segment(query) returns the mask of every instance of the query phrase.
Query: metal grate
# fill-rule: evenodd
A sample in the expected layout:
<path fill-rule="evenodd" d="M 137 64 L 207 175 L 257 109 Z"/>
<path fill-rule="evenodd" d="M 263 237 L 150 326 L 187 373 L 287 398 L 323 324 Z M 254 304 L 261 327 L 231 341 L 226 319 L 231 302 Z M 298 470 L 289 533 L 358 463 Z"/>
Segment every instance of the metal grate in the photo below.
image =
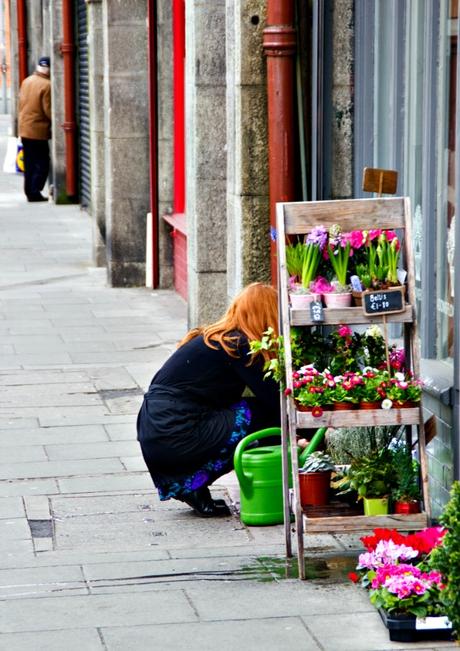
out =
<path fill-rule="evenodd" d="M 79 160 L 80 202 L 83 207 L 89 207 L 91 198 L 91 167 L 90 134 L 89 88 L 88 38 L 87 13 L 87 5 L 85 0 L 78 0 L 77 7 L 77 43 L 78 47 L 77 66 L 78 92 L 79 151 Z"/>

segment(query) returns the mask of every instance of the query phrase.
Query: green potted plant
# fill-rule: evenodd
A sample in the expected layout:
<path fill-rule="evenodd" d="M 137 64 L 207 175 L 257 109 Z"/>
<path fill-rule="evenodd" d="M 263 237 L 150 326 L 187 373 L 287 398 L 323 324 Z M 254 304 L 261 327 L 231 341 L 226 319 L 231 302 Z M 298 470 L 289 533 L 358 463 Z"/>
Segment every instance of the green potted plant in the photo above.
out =
<path fill-rule="evenodd" d="M 315 279 L 321 259 L 322 253 L 327 241 L 327 232 L 323 226 L 318 226 L 308 233 L 303 241 L 298 241 L 293 244 L 289 243 L 286 247 L 286 261 L 288 272 L 291 278 L 290 285 L 290 296 L 291 306 L 296 309 L 304 309 L 308 307 L 311 302 L 317 298 L 317 295 L 311 291 L 311 284 Z"/>
<path fill-rule="evenodd" d="M 411 452 L 406 444 L 400 444 L 393 452 L 393 463 L 395 484 L 391 493 L 393 504 L 393 509 L 395 513 L 402 514 L 416 513 L 420 512 L 419 464 L 412 456 Z"/>
<path fill-rule="evenodd" d="M 445 587 L 441 597 L 445 613 L 452 625 L 456 639 L 460 640 L 460 482 L 456 481 L 452 486 L 450 499 L 441 516 L 440 522 L 447 531 L 442 539 L 442 545 L 433 550 L 430 560 L 431 567 L 438 569 L 441 573 Z"/>
<path fill-rule="evenodd" d="M 328 503 L 331 478 L 332 471 L 335 471 L 335 465 L 331 457 L 326 453 L 322 451 L 317 451 L 311 453 L 307 458 L 303 466 L 299 471 L 300 497 L 302 506 L 321 506 Z"/>
<path fill-rule="evenodd" d="M 385 389 L 386 397 L 392 401 L 394 407 L 400 408 L 417 406 L 421 399 L 422 387 L 422 382 L 411 377 L 407 377 L 404 373 L 398 372 L 389 381 Z"/>
<path fill-rule="evenodd" d="M 389 377 L 388 372 L 368 367 L 363 369 L 362 376 L 363 381 L 359 388 L 359 405 L 361 409 L 376 409 L 381 407 L 382 399 L 386 396 L 385 387 Z"/>
<path fill-rule="evenodd" d="M 384 515 L 388 513 L 388 505 L 389 497 L 395 482 L 391 451 L 387 448 L 383 448 L 363 457 L 353 459 L 350 467 L 347 473 L 347 477 L 350 487 L 357 491 L 358 499 L 363 499 L 365 515 Z"/>
<path fill-rule="evenodd" d="M 328 259 L 333 271 L 335 278 L 332 282 L 333 291 L 324 295 L 324 299 L 327 307 L 334 308 L 350 307 L 352 297 L 351 288 L 348 282 L 348 269 L 350 257 L 352 253 L 351 240 L 347 235 L 343 234 L 339 225 L 336 224 L 330 227 L 327 248 Z"/>

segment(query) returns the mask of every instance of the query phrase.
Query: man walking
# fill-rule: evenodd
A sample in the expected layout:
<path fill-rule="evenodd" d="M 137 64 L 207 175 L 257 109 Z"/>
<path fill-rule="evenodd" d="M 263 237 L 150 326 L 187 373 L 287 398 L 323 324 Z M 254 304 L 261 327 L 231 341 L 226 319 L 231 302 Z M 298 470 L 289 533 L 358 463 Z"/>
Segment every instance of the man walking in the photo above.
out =
<path fill-rule="evenodd" d="M 51 98 L 50 61 L 49 57 L 41 57 L 34 73 L 26 78 L 21 85 L 19 96 L 18 125 L 19 129 L 19 136 L 22 140 L 25 170 L 25 178 L 24 189 L 28 202 L 35 202 L 48 200 L 41 193 L 49 174 L 49 154 L 48 141 L 51 137 Z"/>

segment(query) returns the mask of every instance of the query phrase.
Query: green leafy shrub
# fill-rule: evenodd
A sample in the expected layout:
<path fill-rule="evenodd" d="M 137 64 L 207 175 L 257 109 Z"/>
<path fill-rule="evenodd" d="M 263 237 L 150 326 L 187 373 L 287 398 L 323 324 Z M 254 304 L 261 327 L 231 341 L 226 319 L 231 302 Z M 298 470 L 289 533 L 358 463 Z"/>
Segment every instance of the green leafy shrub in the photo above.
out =
<path fill-rule="evenodd" d="M 443 577 L 446 587 L 442 592 L 442 599 L 446 614 L 451 622 L 457 638 L 460 639 L 460 482 L 456 481 L 452 486 L 451 497 L 442 514 L 440 522 L 447 530 L 441 546 L 433 550 L 430 561 L 431 566 L 439 570 Z"/>

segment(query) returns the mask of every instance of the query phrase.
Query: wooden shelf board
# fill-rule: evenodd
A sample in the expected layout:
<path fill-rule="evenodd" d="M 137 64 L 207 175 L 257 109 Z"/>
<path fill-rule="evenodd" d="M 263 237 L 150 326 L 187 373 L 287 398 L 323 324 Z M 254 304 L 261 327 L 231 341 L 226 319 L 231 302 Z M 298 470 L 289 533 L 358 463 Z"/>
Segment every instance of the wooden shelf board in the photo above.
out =
<path fill-rule="evenodd" d="M 386 528 L 402 530 L 419 530 L 427 527 L 427 517 L 426 513 L 422 513 L 406 515 L 392 514 L 377 516 L 371 516 L 357 515 L 353 513 L 349 515 L 317 517 L 308 517 L 304 511 L 304 516 L 305 531 L 309 533 L 347 533 L 357 531 L 370 531 L 376 528 Z"/>
<path fill-rule="evenodd" d="M 352 324 L 362 324 L 383 323 L 383 315 L 369 316 L 364 314 L 362 307 L 350 307 L 341 309 L 324 308 L 324 321 L 320 323 L 312 321 L 309 309 L 290 309 L 291 324 L 295 326 L 304 325 L 310 326 L 317 325 Z M 406 305 L 403 312 L 394 314 L 388 314 L 387 317 L 388 322 L 397 323 L 411 323 L 414 321 L 412 305 Z"/>
<path fill-rule="evenodd" d="M 354 409 L 341 411 L 324 411 L 322 416 L 318 417 L 314 417 L 311 413 L 298 411 L 296 413 L 297 426 L 301 428 L 324 427 L 354 427 L 404 425 L 420 424 L 421 420 L 420 408 L 416 407 L 415 408 L 399 409 L 392 408 L 388 410 L 381 409 L 369 410 Z"/>

